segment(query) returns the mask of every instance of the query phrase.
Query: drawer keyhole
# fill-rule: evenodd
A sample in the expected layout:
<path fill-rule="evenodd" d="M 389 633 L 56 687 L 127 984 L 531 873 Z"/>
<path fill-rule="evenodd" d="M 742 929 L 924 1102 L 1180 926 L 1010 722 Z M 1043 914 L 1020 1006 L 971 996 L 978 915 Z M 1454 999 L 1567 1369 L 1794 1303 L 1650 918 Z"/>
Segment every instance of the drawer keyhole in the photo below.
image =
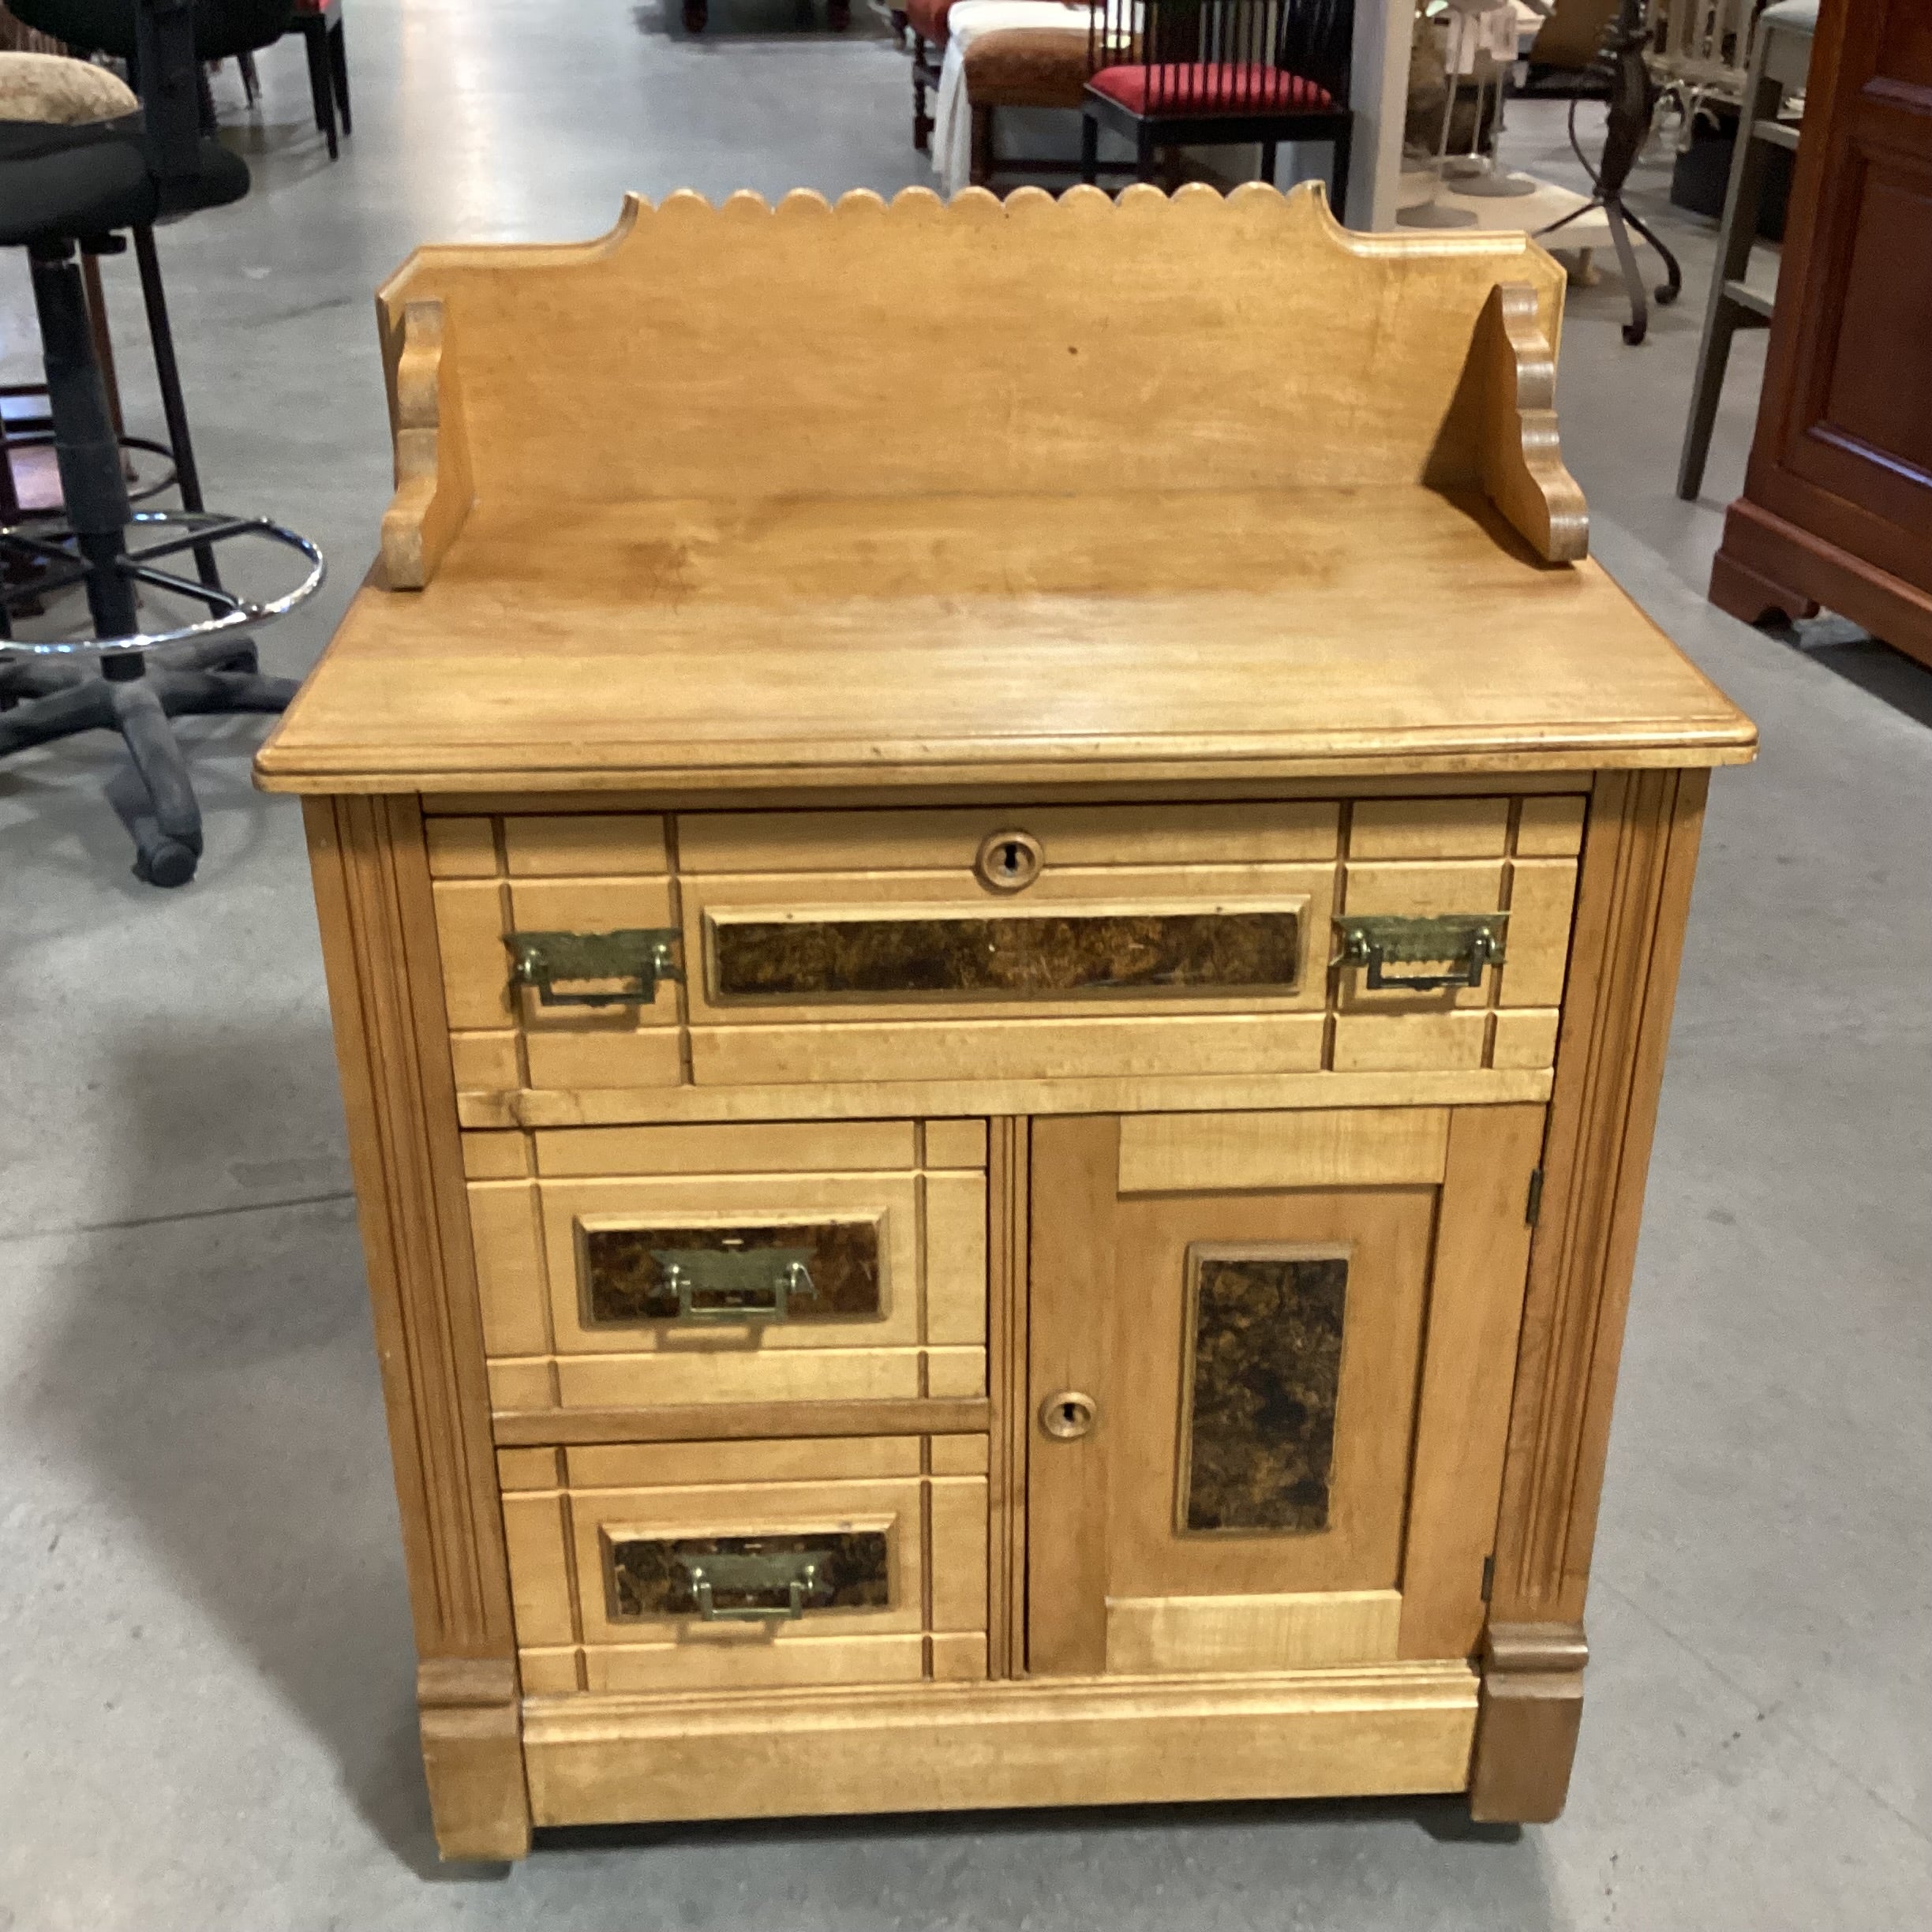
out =
<path fill-rule="evenodd" d="M 975 871 L 983 884 L 996 892 L 1014 893 L 1024 889 L 1037 878 L 1043 864 L 1043 850 L 1039 841 L 1024 830 L 1011 829 L 993 832 L 982 842 L 975 859 Z"/>
<path fill-rule="evenodd" d="M 1097 1422 L 1098 1406 L 1092 1397 L 1078 1391 L 1064 1391 L 1049 1396 L 1043 1404 L 1039 1413 L 1042 1428 L 1051 1439 L 1064 1441 L 1080 1440 L 1090 1433 Z"/>

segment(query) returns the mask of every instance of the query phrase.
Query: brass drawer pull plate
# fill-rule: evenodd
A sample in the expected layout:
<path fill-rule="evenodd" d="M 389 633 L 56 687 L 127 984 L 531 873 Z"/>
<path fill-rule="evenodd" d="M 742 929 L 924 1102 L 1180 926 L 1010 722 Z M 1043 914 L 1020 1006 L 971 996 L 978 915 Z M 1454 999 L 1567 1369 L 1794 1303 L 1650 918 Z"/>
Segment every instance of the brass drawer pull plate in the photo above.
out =
<path fill-rule="evenodd" d="M 1428 916 L 1349 915 L 1334 921 L 1342 942 L 1341 964 L 1366 967 L 1365 989 L 1427 991 L 1479 986 L 1485 968 L 1503 963 L 1506 912 Z M 1451 961 L 1451 971 L 1442 973 L 1396 977 L 1386 972 L 1389 964 Z"/>
<path fill-rule="evenodd" d="M 676 1292 L 678 1302 L 677 1320 L 689 1323 L 786 1320 L 792 1297 L 816 1298 L 818 1291 L 809 1270 L 813 1251 L 807 1248 L 766 1248 L 741 1250 L 703 1249 L 651 1250 L 665 1287 Z M 700 1296 L 769 1297 L 743 1301 L 699 1301 Z"/>
<path fill-rule="evenodd" d="M 541 1005 L 585 1006 L 646 1005 L 654 1003 L 658 982 L 683 979 L 673 949 L 680 935 L 675 929 L 622 929 L 605 933 L 512 932 L 504 939 L 511 957 L 511 985 L 536 989 Z M 613 991 L 568 993 L 556 991 L 557 983 L 581 983 L 595 980 L 630 981 L 632 984 Z"/>
<path fill-rule="evenodd" d="M 769 1622 L 802 1619 L 813 1596 L 819 1593 L 821 1578 L 830 1559 L 829 1551 L 809 1550 L 771 1552 L 721 1552 L 681 1558 L 702 1620 Z M 714 1593 L 721 1591 L 728 1595 L 778 1594 L 782 1601 L 774 1604 L 750 1604 L 720 1608 L 714 1601 Z"/>

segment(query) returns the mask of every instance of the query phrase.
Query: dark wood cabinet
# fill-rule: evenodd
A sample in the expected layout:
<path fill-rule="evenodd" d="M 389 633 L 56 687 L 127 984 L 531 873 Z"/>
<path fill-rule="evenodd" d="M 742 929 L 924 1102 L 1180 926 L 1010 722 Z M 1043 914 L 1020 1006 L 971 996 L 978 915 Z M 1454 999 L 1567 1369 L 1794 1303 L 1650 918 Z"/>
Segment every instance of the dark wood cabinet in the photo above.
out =
<path fill-rule="evenodd" d="M 1922 661 L 1932 664 L 1932 12 L 1922 0 L 1824 0 L 1812 59 L 1808 107 L 1765 384 L 1744 494 L 1730 508 L 1709 592 L 1720 608 L 1753 623 L 1777 611 L 1795 617 L 1828 605 Z"/>

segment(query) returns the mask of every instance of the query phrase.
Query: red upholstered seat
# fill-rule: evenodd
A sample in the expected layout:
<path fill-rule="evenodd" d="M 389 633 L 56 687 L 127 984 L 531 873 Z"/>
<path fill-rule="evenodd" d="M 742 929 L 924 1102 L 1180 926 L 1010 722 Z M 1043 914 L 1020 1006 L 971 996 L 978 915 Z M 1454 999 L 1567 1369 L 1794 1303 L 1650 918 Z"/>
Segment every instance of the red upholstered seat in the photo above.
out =
<path fill-rule="evenodd" d="M 1318 111 L 1333 108 L 1333 98 L 1327 90 L 1301 76 L 1261 64 L 1162 63 L 1150 66 L 1123 65 L 1101 69 L 1091 77 L 1090 87 L 1136 114 L 1259 114 L 1298 110 Z"/>
<path fill-rule="evenodd" d="M 930 43 L 943 43 L 947 37 L 947 19 L 955 0 L 904 0 L 904 12 L 914 33 Z"/>

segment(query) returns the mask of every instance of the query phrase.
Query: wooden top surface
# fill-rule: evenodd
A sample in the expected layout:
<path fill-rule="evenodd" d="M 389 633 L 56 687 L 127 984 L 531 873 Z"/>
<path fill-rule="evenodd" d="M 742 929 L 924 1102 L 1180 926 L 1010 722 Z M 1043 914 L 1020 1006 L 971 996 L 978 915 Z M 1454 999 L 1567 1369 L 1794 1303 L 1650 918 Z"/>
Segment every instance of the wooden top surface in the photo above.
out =
<path fill-rule="evenodd" d="M 621 790 L 706 796 L 799 789 L 1189 782 L 1395 773 L 1507 773 L 1744 762 L 1755 729 L 1594 564 L 1542 566 L 1481 496 L 1409 485 L 1128 495 L 649 500 L 531 508 L 481 500 L 426 590 L 362 590 L 323 661 L 257 758 L 261 783 L 279 791 Z"/>

